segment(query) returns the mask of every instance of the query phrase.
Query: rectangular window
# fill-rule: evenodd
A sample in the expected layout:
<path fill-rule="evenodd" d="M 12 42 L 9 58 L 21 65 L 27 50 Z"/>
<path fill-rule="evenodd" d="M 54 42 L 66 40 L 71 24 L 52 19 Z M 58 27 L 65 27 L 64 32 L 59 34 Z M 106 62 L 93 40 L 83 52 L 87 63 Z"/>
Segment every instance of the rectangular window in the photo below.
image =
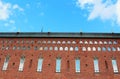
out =
<path fill-rule="evenodd" d="M 25 57 L 23 55 L 20 60 L 19 69 L 19 71 L 23 71 L 24 64 L 25 60 Z"/>
<path fill-rule="evenodd" d="M 43 58 L 39 58 L 38 60 L 38 64 L 37 71 L 40 72 L 42 71 L 42 68 Z"/>
<path fill-rule="evenodd" d="M 8 65 L 9 61 L 9 58 L 11 57 L 7 56 L 6 56 L 3 66 L 2 70 L 7 70 Z"/>
<path fill-rule="evenodd" d="M 76 58 L 75 62 L 75 66 L 76 72 L 80 72 L 80 59 L 78 58 Z"/>
<path fill-rule="evenodd" d="M 94 72 L 99 72 L 98 60 L 97 58 L 94 58 Z"/>
<path fill-rule="evenodd" d="M 114 73 L 118 73 L 118 69 L 116 59 L 112 59 L 112 64 Z"/>
<path fill-rule="evenodd" d="M 61 72 L 61 58 L 57 58 L 56 61 L 56 72 Z"/>

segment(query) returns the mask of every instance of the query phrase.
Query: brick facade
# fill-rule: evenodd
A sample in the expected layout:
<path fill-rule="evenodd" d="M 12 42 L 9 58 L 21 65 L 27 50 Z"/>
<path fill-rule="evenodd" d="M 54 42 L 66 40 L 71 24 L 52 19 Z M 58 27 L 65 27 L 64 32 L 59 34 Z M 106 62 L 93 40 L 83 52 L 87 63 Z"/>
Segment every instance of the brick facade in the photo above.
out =
<path fill-rule="evenodd" d="M 78 38 L 72 37 L 67 38 L 63 37 L 41 37 L 37 38 L 33 37 L 27 38 L 29 37 L 20 37 L 22 38 L 14 37 L 6 37 L 8 38 L 3 37 L 1 38 L 0 39 L 0 79 L 120 79 L 120 73 L 115 73 L 113 70 L 112 62 L 112 58 L 115 58 L 117 62 L 118 72 L 120 68 L 120 42 L 119 38 L 84 38 L 76 37 Z M 94 57 L 97 57 L 99 62 L 99 71 L 98 73 L 94 72 L 94 61 L 93 63 Z M 59 57 L 61 58 L 61 70 L 60 72 L 56 72 L 56 58 Z M 41 72 L 37 72 L 38 60 L 39 56 L 43 58 L 42 70 Z M 21 55 L 25 57 L 25 59 L 23 71 L 19 71 L 18 69 L 19 67 Z M 75 60 L 76 58 L 80 58 L 80 72 L 76 72 L 75 69 Z M 8 65 L 7 70 L 2 70 L 3 66 L 6 56 L 8 56 L 10 57 Z M 98 47 L 99 47 L 102 49 L 99 51 L 98 51 Z M 59 50 L 55 50 L 55 47 L 59 48 L 57 49 Z M 105 46 L 105 50 L 102 50 L 103 46 L 104 48 Z M 110 51 L 108 51 L 108 47 L 110 47 Z M 93 46 L 96 49 L 94 50 L 93 51 Z M 83 50 L 83 48 L 84 47 L 87 49 Z M 67 49 L 65 51 L 65 47 L 69 49 Z M 115 50 L 111 48 L 113 48 L 114 46 Z M 90 49 L 90 50 L 88 49 L 89 47 Z M 102 43 L 99 42 L 101 41 Z M 51 50 L 50 48 L 51 46 Z"/>

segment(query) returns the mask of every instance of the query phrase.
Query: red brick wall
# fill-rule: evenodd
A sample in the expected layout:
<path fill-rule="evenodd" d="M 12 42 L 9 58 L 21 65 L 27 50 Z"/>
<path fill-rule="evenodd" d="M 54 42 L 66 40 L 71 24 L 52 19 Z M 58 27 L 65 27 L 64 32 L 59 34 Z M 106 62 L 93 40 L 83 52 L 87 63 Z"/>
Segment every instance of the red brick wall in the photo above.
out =
<path fill-rule="evenodd" d="M 112 47 L 112 46 L 116 47 L 116 48 L 120 46 L 120 42 L 119 39 L 89 39 L 71 38 L 0 38 L 0 75 L 0 79 L 120 79 L 120 73 L 115 74 L 113 71 L 112 65 L 111 61 L 112 57 L 115 57 L 117 61 L 118 69 L 120 69 L 120 51 L 114 51 L 116 52 L 110 51 L 112 52 L 104 51 L 82 51 L 82 47 L 109 47 L 107 46 Z M 34 50 L 34 46 L 42 47 L 41 46 L 46 47 L 44 46 L 51 47 L 49 46 L 56 47 L 54 46 L 61 47 L 72 47 L 70 46 L 74 47 L 78 46 L 79 47 L 79 51 L 73 51 L 67 50 L 69 51 L 62 50 L 64 51 L 46 50 Z M 117 44 L 80 44 L 79 42 L 80 40 L 85 41 L 83 40 L 90 41 L 88 40 L 95 41 L 107 41 L 111 40 L 112 41 L 116 40 L 117 42 Z M 37 44 L 38 39 L 39 40 L 42 41 L 46 40 L 46 41 L 50 40 L 51 41 L 62 41 L 76 41 L 76 44 Z M 61 57 L 62 61 L 61 62 L 61 71 L 60 73 L 56 73 L 55 71 L 56 63 L 56 59 L 58 56 Z M 99 73 L 95 73 L 94 70 L 93 59 L 95 56 L 98 57 L 99 61 L 99 68 L 100 72 Z M 20 62 L 20 58 L 23 54 L 25 56 L 25 60 L 24 69 L 22 72 L 18 71 L 19 64 Z M 43 57 L 44 60 L 43 61 L 42 72 L 37 72 L 37 68 L 38 60 L 39 57 Z M 75 70 L 75 58 L 78 57 L 80 58 L 80 73 L 76 73 Z M 8 54 L 10 57 L 10 58 L 7 70 L 5 71 L 2 70 L 3 65 L 5 58 Z M 19 49 L 13 50 L 13 48 L 12 50 L 13 46 L 29 46 L 32 48 L 29 50 L 17 50 Z M 22 40 L 27 41 L 25 40 L 32 41 L 30 40 L 36 41 L 32 44 L 21 43 L 19 44 L 18 45 L 17 40 L 21 41 Z M 4 49 L 4 50 L 1 49 L 4 44 L 4 47 L 8 46 L 10 47 L 9 50 Z M 6 40 L 13 40 L 13 42 L 11 43 L 5 43 Z M 68 71 L 67 65 L 67 61 L 69 61 L 70 65 L 70 67 Z M 108 69 L 106 69 L 105 62 L 106 61 L 107 61 L 108 67 Z M 30 69 L 29 66 L 31 60 L 32 60 L 32 65 Z M 1 42 L 4 40 L 4 43 Z"/>

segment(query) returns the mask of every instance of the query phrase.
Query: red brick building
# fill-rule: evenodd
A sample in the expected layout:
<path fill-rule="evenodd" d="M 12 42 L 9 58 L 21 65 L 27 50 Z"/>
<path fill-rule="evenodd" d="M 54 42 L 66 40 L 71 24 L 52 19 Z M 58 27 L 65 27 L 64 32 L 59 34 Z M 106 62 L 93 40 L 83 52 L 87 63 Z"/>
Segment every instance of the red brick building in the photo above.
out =
<path fill-rule="evenodd" d="M 118 33 L 50 33 L 52 32 L 44 33 L 22 33 L 16 32 L 18 33 L 0 33 L 0 79 L 120 79 L 120 75 L 119 71 L 120 67 L 120 34 Z"/>

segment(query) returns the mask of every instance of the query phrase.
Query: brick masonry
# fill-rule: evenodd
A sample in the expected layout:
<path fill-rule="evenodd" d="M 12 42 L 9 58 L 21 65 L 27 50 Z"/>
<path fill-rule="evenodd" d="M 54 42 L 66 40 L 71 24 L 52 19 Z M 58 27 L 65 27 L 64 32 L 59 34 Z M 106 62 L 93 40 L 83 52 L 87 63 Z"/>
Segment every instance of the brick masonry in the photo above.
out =
<path fill-rule="evenodd" d="M 0 79 L 120 79 L 120 73 L 114 73 L 111 61 L 112 58 L 115 57 L 117 61 L 117 65 L 119 70 L 120 68 L 120 51 L 114 51 L 116 52 L 110 51 L 82 51 L 82 47 L 96 47 L 97 49 L 98 45 L 100 47 L 116 47 L 116 48 L 120 46 L 120 40 L 118 39 L 107 39 L 101 38 L 103 39 L 87 38 L 0 38 L 0 67 Z M 54 47 L 57 46 L 58 48 L 61 47 L 66 47 L 70 48 L 71 46 L 74 47 L 78 46 L 79 50 L 77 51 L 69 51 L 71 50 L 66 51 L 62 50 L 63 51 L 57 50 L 59 51 L 51 50 L 34 50 L 35 45 L 36 46 L 41 47 L 46 47 L 44 46 L 50 47 L 50 46 Z M 88 41 L 112 41 L 116 40 L 117 42 L 117 44 L 80 44 L 79 42 L 80 40 L 85 41 L 85 40 Z M 44 43 L 37 44 L 37 41 L 40 41 L 38 40 L 43 41 L 69 41 L 76 41 L 76 44 L 42 44 Z M 94 66 L 93 59 L 94 57 L 98 57 L 99 59 L 99 68 L 100 72 L 99 73 L 95 73 L 94 70 Z M 57 57 L 61 57 L 61 71 L 60 73 L 56 73 L 55 66 L 56 68 L 56 59 Z M 20 62 L 20 58 L 23 54 L 25 57 L 25 59 L 24 68 L 22 72 L 18 71 L 19 64 Z M 43 57 L 44 58 L 42 68 L 42 72 L 37 72 L 37 68 L 38 60 L 39 57 Z M 75 58 L 78 57 L 80 58 L 80 73 L 76 73 L 75 70 Z M 8 54 L 10 57 L 9 63 L 7 69 L 8 70 L 3 71 L 2 69 L 4 62 L 5 58 Z M 13 46 L 30 46 L 30 50 L 12 50 Z M 25 41 L 29 41 L 33 40 L 35 42 L 33 43 L 28 44 L 26 43 L 17 43 L 18 39 L 20 41 L 24 40 Z M 2 49 L 3 45 L 4 47 L 9 46 L 9 49 Z M 68 70 L 67 61 L 69 61 L 70 65 Z M 105 61 L 106 61 L 108 65 L 108 70 L 105 65 Z M 12 40 L 12 43 L 6 42 L 5 41 L 9 41 L 10 40 Z M 29 67 L 30 63 L 31 59 L 32 61 L 31 67 Z M 3 43 L 1 41 L 4 41 Z"/>

